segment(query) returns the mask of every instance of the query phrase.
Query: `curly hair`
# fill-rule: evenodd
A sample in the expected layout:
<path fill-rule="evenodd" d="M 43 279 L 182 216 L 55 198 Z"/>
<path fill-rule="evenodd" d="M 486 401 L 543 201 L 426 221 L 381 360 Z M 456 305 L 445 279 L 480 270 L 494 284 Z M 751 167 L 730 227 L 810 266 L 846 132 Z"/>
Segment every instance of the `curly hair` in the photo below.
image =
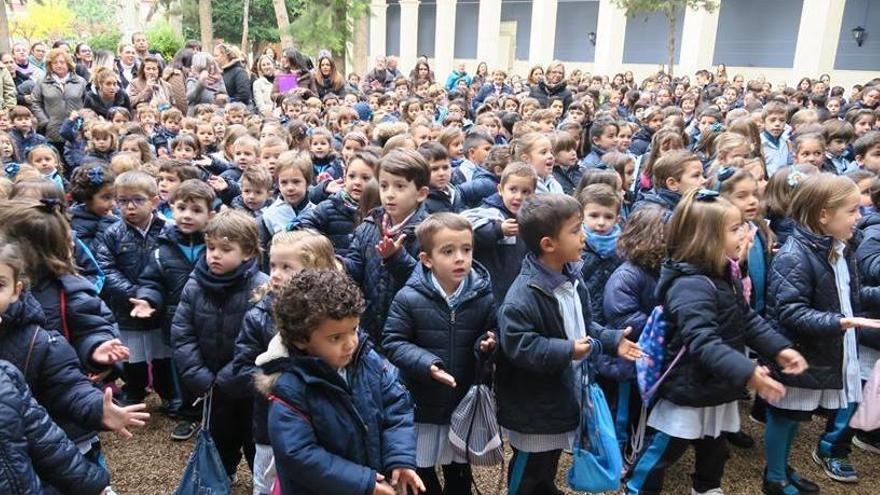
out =
<path fill-rule="evenodd" d="M 647 271 L 655 274 L 659 272 L 660 265 L 666 253 L 666 229 L 664 223 L 664 210 L 657 206 L 650 205 L 638 209 L 630 215 L 622 232 L 619 237 L 617 245 L 617 252 L 622 258 Z"/>
<path fill-rule="evenodd" d="M 307 269 L 295 275 L 284 285 L 276 296 L 273 305 L 273 314 L 275 325 L 285 345 L 291 349 L 295 343 L 308 342 L 313 331 L 327 319 L 339 320 L 351 317 L 357 317 L 364 311 L 364 301 L 360 289 L 349 277 L 341 275 L 338 270 L 316 269 Z"/>
<path fill-rule="evenodd" d="M 80 166 L 74 172 L 70 182 L 69 192 L 73 200 L 77 202 L 84 203 L 91 200 L 101 189 L 108 185 L 112 186 L 116 178 L 116 174 L 112 171 L 106 165 L 98 163 Z"/>

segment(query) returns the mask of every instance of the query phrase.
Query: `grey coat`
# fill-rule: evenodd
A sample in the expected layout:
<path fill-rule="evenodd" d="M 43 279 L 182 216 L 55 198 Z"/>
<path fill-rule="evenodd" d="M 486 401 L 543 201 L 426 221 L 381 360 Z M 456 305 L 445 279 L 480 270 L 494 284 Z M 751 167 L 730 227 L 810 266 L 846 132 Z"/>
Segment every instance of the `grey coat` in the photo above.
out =
<path fill-rule="evenodd" d="M 62 86 L 56 83 L 50 74 L 36 82 L 32 94 L 32 99 L 30 107 L 37 120 L 37 127 L 44 130 L 45 135 L 50 142 L 64 142 L 59 132 L 62 123 L 69 117 L 71 112 L 81 109 L 84 104 L 84 96 L 86 92 L 86 81 L 71 71 L 67 80 Z"/>

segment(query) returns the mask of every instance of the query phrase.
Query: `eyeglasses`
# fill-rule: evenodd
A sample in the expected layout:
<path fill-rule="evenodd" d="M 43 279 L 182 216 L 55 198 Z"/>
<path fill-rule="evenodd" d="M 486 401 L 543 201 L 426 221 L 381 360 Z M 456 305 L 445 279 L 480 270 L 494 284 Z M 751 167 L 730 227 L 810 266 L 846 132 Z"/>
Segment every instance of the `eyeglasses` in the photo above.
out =
<path fill-rule="evenodd" d="M 147 203 L 148 198 L 142 197 L 133 197 L 129 198 L 125 197 L 117 197 L 116 202 L 121 206 L 126 206 L 130 203 L 136 207 L 140 207 Z"/>

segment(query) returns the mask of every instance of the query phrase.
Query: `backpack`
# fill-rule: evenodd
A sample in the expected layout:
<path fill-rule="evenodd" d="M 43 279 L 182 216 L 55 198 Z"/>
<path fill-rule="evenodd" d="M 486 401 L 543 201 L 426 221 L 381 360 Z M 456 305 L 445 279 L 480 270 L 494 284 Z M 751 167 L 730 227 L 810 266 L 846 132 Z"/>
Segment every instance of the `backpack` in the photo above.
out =
<path fill-rule="evenodd" d="M 635 362 L 636 377 L 642 402 L 646 404 L 650 404 L 656 392 L 669 373 L 680 360 L 686 351 L 686 347 L 682 347 L 669 365 L 665 366 L 665 355 L 666 345 L 669 338 L 669 323 L 665 317 L 663 306 L 659 305 L 654 308 L 646 323 L 638 340 L 638 344 L 645 356 Z"/>

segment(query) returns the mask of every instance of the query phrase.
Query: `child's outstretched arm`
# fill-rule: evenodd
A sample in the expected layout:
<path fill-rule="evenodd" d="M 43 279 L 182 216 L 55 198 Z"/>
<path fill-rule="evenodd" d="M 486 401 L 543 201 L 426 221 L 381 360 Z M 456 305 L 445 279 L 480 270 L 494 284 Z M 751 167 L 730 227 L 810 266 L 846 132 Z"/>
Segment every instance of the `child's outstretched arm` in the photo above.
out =
<path fill-rule="evenodd" d="M 517 366 L 524 368 L 536 373 L 558 374 L 570 365 L 575 353 L 575 342 L 562 338 L 548 337 L 539 333 L 535 327 L 538 316 L 528 314 L 523 310 L 527 309 L 507 302 L 501 306 L 499 314 L 500 337 L 499 342 L 504 355 Z"/>

